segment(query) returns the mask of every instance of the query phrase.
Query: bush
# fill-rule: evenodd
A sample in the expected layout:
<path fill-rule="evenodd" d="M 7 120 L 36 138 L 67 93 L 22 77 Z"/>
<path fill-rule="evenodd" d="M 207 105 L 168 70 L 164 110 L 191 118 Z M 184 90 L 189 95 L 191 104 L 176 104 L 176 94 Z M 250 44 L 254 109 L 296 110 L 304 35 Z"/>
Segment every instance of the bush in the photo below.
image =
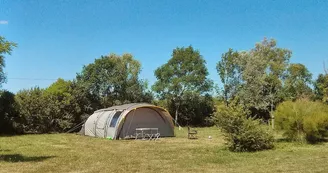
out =
<path fill-rule="evenodd" d="M 294 102 L 290 101 L 284 102 L 278 106 L 275 112 L 276 122 L 278 128 L 284 131 L 284 136 L 288 139 L 294 141 L 306 141 L 310 143 L 316 143 L 321 141 L 328 136 L 328 106 L 324 104 L 319 102 L 315 102 L 304 99 L 298 100 Z"/>
<path fill-rule="evenodd" d="M 256 120 L 251 118 L 247 118 L 247 113 L 242 110 L 242 108 L 236 107 L 228 107 L 221 105 L 223 106 L 219 106 L 215 117 L 215 121 L 226 137 L 227 141 L 228 148 L 232 151 L 238 152 L 242 152 L 249 151 L 249 152 L 256 151 L 271 149 L 274 147 L 274 138 L 268 127 L 269 126 L 262 125 L 259 120 Z"/>
<path fill-rule="evenodd" d="M 15 96 L 14 94 L 10 92 L 5 90 L 1 90 L 0 93 L 0 134 L 7 134 L 5 135 L 11 134 L 20 133 L 19 124 L 17 123 L 19 118 L 18 116 L 19 116 L 16 106 L 15 100 L 14 97 Z"/>

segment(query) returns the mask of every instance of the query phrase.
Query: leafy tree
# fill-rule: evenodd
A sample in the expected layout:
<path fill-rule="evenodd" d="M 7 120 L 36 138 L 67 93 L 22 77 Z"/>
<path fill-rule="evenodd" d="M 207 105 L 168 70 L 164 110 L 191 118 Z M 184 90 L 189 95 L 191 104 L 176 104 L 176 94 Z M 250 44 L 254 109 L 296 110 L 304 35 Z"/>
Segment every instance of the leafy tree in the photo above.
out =
<path fill-rule="evenodd" d="M 239 61 L 239 54 L 237 51 L 233 51 L 233 49 L 229 49 L 227 53 L 222 54 L 221 61 L 218 62 L 216 68 L 219 75 L 223 84 L 223 94 L 224 100 L 227 106 L 229 105 L 229 100 L 234 98 L 235 97 L 237 93 L 241 83 L 240 74 L 240 70 L 237 62 Z"/>
<path fill-rule="evenodd" d="M 0 92 L 0 134 L 10 134 L 19 133 L 18 123 L 16 122 L 19 122 L 18 111 L 17 112 L 14 96 L 16 95 L 8 91 L 4 90 Z"/>
<path fill-rule="evenodd" d="M 182 98 L 182 101 L 180 107 L 179 113 L 180 117 L 179 122 L 180 125 L 204 126 L 210 126 L 214 124 L 211 122 L 211 118 L 215 110 L 214 107 L 214 101 L 211 95 L 207 94 L 203 95 L 199 95 L 198 93 L 193 93 L 187 92 L 189 93 L 184 94 Z M 160 105 L 166 107 L 170 113 L 175 111 L 175 104 L 172 102 L 170 102 L 166 105 Z"/>
<path fill-rule="evenodd" d="M 72 82 L 70 81 L 66 81 L 62 79 L 58 79 L 55 83 L 51 84 L 49 87 L 45 89 L 42 96 L 44 101 L 46 101 L 45 105 L 47 105 L 46 109 L 44 111 L 44 115 L 46 115 L 50 119 L 49 123 L 49 128 L 48 130 L 52 132 L 62 132 L 71 128 L 74 123 L 74 121 L 76 118 L 76 112 L 75 107 L 73 107 L 72 87 L 71 89 Z"/>
<path fill-rule="evenodd" d="M 60 78 L 56 82 L 51 85 L 45 90 L 44 95 L 48 101 L 48 108 L 51 112 L 52 117 L 53 121 L 57 121 L 53 127 L 57 125 L 57 129 L 52 130 L 54 131 L 61 131 L 66 130 L 86 119 L 91 113 L 96 110 L 94 104 L 96 103 L 95 99 L 91 95 L 76 84 L 76 81 L 66 81 Z"/>
<path fill-rule="evenodd" d="M 310 86 L 312 82 L 312 75 L 308 70 L 303 64 L 290 64 L 287 70 L 287 73 L 286 78 L 284 83 L 285 93 L 285 97 L 288 99 L 294 100 L 298 99 L 302 97 L 308 96 L 308 97 L 312 95 L 312 90 Z"/>
<path fill-rule="evenodd" d="M 256 44 L 254 48 L 247 52 L 242 53 L 240 65 L 242 70 L 242 76 L 243 84 L 239 93 L 239 96 L 243 104 L 249 107 L 253 107 L 259 110 L 268 110 L 272 109 L 279 99 L 279 95 L 281 91 L 282 87 L 282 79 L 292 53 L 289 50 L 276 47 L 276 40 L 269 40 L 265 39 L 260 43 Z"/>
<path fill-rule="evenodd" d="M 91 114 L 94 110 L 92 105 L 93 101 L 91 96 L 81 88 L 77 86 L 75 81 L 66 81 L 62 79 L 58 79 L 58 80 L 45 89 L 35 88 L 19 91 L 16 96 L 16 101 L 18 105 L 21 119 L 23 126 L 24 132 L 29 133 L 41 133 L 60 132 L 64 132 L 70 129 L 84 120 Z"/>
<path fill-rule="evenodd" d="M 49 132 L 49 127 L 51 119 L 48 116 L 45 112 L 48 106 L 47 103 L 48 102 L 44 99 L 43 94 L 44 90 L 37 87 L 34 88 L 22 90 L 17 93 L 15 97 L 16 102 L 18 106 L 19 113 L 22 120 L 23 128 L 24 133 L 45 133 Z"/>
<path fill-rule="evenodd" d="M 0 87 L 3 82 L 5 82 L 5 75 L 3 69 L 5 66 L 5 62 L 4 58 L 5 59 L 4 55 L 7 54 L 11 54 L 13 48 L 17 46 L 17 44 L 16 43 L 7 41 L 4 37 L 0 36 Z"/>
<path fill-rule="evenodd" d="M 82 72 L 77 75 L 77 84 L 88 92 L 92 94 L 94 98 L 96 98 L 100 104 L 98 107 L 108 107 L 114 105 L 133 102 L 151 102 L 152 98 L 151 93 L 147 91 L 147 83 L 139 79 L 139 76 L 141 65 L 138 61 L 134 59 L 132 55 L 128 54 L 124 54 L 120 56 L 113 54 L 107 56 L 101 56 L 101 58 L 95 60 L 95 62 L 83 67 Z"/>
<path fill-rule="evenodd" d="M 323 75 L 325 74 L 320 74 L 315 82 L 315 95 L 317 96 L 315 96 L 317 100 L 320 100 L 326 103 L 328 103 L 328 76 L 327 74 Z"/>
<path fill-rule="evenodd" d="M 175 122 L 177 125 L 178 117 L 179 113 L 183 104 L 185 95 L 191 93 L 197 93 L 200 95 L 204 94 L 210 91 L 212 86 L 212 81 L 207 78 L 208 74 L 207 69 L 205 65 L 205 61 L 198 51 L 190 46 L 186 48 L 177 48 L 173 50 L 172 58 L 165 64 L 155 70 L 155 75 L 157 79 L 155 83 L 152 87 L 153 91 L 155 91 L 162 100 L 166 99 L 169 103 L 174 105 L 175 118 Z"/>
<path fill-rule="evenodd" d="M 257 43 L 254 48 L 248 51 L 234 52 L 231 48 L 227 53 L 223 54 L 221 61 L 218 63 L 217 68 L 219 74 L 222 82 L 224 84 L 225 100 L 232 99 L 239 101 L 235 103 L 243 105 L 245 109 L 251 110 L 251 116 L 257 116 L 268 120 L 270 116 L 269 112 L 272 112 L 275 106 L 282 98 L 283 79 L 291 56 L 291 51 L 276 46 L 276 41 L 272 39 L 270 40 L 264 39 L 261 43 Z"/>

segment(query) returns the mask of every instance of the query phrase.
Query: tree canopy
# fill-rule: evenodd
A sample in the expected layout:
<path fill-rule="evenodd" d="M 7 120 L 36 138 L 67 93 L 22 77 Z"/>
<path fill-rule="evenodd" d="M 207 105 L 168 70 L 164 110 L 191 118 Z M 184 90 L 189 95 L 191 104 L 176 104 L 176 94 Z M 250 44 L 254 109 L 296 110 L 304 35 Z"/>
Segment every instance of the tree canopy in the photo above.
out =
<path fill-rule="evenodd" d="M 1 84 L 4 83 L 6 78 L 5 79 L 5 74 L 3 70 L 3 69 L 5 66 L 5 54 L 11 54 L 11 53 L 13 49 L 13 48 L 17 46 L 17 44 L 13 42 L 7 41 L 4 37 L 0 36 L 0 86 L 1 88 Z"/>
<path fill-rule="evenodd" d="M 284 85 L 285 91 L 284 91 L 286 99 L 295 100 L 304 97 L 312 97 L 312 88 L 311 90 L 310 86 L 312 83 L 312 75 L 307 68 L 302 64 L 299 63 L 295 64 L 290 64 L 288 68 L 287 67 L 287 72 Z"/>
<path fill-rule="evenodd" d="M 223 54 L 221 59 L 217 65 L 217 70 L 223 84 L 224 89 L 224 98 L 227 103 L 232 99 L 239 100 L 237 102 L 253 112 L 252 116 L 263 117 L 267 119 L 269 118 L 269 113 L 282 98 L 284 78 L 292 52 L 286 49 L 277 47 L 276 41 L 272 39 L 271 40 L 265 39 L 261 43 L 257 43 L 254 48 L 248 51 L 234 51 L 231 49 L 226 53 Z"/>
<path fill-rule="evenodd" d="M 175 118 L 176 124 L 200 126 L 214 125 L 213 116 L 217 107 L 224 106 L 228 109 L 239 105 L 251 118 L 259 118 L 266 121 L 275 117 L 272 113 L 280 103 L 287 100 L 294 101 L 304 98 L 313 99 L 328 103 L 328 74 L 320 74 L 314 83 L 312 82 L 312 75 L 304 64 L 296 63 L 290 63 L 292 52 L 287 49 L 279 47 L 274 39 L 264 39 L 249 50 L 241 51 L 230 49 L 221 55 L 221 58 L 215 66 L 222 85 L 223 94 L 213 98 L 213 81 L 208 78 L 208 71 L 205 60 L 198 50 L 191 46 L 185 47 L 178 47 L 173 50 L 171 57 L 167 62 L 156 69 L 154 73 L 156 80 L 150 90 L 146 80 L 140 79 L 141 63 L 130 54 L 110 54 L 96 59 L 91 63 L 84 66 L 74 79 L 70 80 L 59 79 L 45 88 L 36 87 L 21 90 L 16 94 L 5 91 L 0 91 L 0 133 L 18 132 L 31 133 L 41 133 L 64 132 L 82 122 L 96 110 L 115 105 L 136 102 L 146 102 L 155 104 L 165 107 Z M 16 44 L 0 36 L 0 86 L 6 79 L 3 71 L 4 63 L 4 55 L 11 53 Z"/>
<path fill-rule="evenodd" d="M 157 80 L 152 87 L 153 91 L 157 93 L 157 96 L 161 99 L 166 99 L 169 103 L 174 105 L 175 116 L 175 120 L 177 123 L 180 109 L 183 102 L 183 97 L 188 93 L 196 93 L 201 95 L 210 91 L 212 86 L 212 81 L 207 77 L 208 73 L 207 69 L 205 65 L 205 61 L 198 50 L 196 50 L 191 46 L 185 48 L 183 47 L 174 49 L 172 55 L 171 59 L 165 64 L 155 70 L 155 75 Z"/>
<path fill-rule="evenodd" d="M 147 91 L 147 82 L 139 79 L 139 75 L 141 67 L 141 64 L 136 60 L 135 60 L 131 54 L 124 54 L 121 56 L 114 54 L 107 56 L 102 56 L 94 61 L 94 63 L 84 66 L 82 72 L 77 75 L 77 84 L 82 87 L 88 92 L 92 94 L 99 102 L 101 107 L 107 107 L 120 104 L 135 102 L 151 102 L 152 98 L 151 93 Z"/>

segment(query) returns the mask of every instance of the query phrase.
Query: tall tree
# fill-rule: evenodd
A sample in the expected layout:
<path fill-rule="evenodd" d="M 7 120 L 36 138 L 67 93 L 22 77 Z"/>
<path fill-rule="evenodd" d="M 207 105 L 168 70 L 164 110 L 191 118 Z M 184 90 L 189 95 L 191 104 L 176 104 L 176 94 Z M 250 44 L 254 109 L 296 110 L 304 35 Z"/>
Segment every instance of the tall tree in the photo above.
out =
<path fill-rule="evenodd" d="M 248 51 L 234 52 L 231 48 L 227 53 L 223 54 L 221 61 L 217 65 L 217 69 L 224 87 L 225 97 L 226 103 L 229 98 L 234 98 L 234 102 L 243 105 L 245 109 L 251 110 L 251 115 L 266 119 L 266 120 L 270 118 L 270 114 L 273 110 L 275 106 L 282 98 L 283 79 L 285 75 L 286 69 L 288 66 L 291 55 L 291 51 L 277 47 L 275 40 L 264 39 L 261 43 L 257 43 L 254 48 Z M 272 114 L 271 117 L 274 118 Z"/>
<path fill-rule="evenodd" d="M 315 86 L 314 90 L 315 88 L 315 96 L 317 100 L 320 100 L 326 103 L 328 103 L 328 74 L 320 74 L 316 80 L 314 86 Z"/>
<path fill-rule="evenodd" d="M 7 54 L 11 54 L 13 48 L 17 46 L 17 44 L 13 42 L 7 41 L 4 37 L 0 36 L 0 86 L 1 88 L 1 84 L 5 82 L 5 75 L 3 69 L 5 66 L 5 62 L 4 58 L 5 59 L 4 55 Z"/>
<path fill-rule="evenodd" d="M 241 79 L 240 78 L 240 70 L 237 62 L 238 62 L 239 55 L 237 51 L 233 51 L 233 49 L 229 49 L 227 53 L 222 54 L 221 59 L 217 64 L 216 68 L 219 75 L 221 79 L 221 81 L 223 85 L 223 94 L 224 100 L 227 106 L 229 105 L 229 100 L 232 99 L 236 96 L 238 89 L 239 88 Z"/>
<path fill-rule="evenodd" d="M 184 95 L 188 93 L 194 93 L 203 94 L 211 90 L 212 85 L 212 81 L 206 77 L 209 75 L 207 69 L 205 65 L 206 62 L 200 54 L 198 50 L 196 50 L 191 46 L 185 48 L 177 48 L 173 50 L 172 57 L 167 63 L 155 70 L 155 75 L 157 79 L 156 83 L 151 87 L 158 95 L 160 99 L 165 99 L 169 102 L 174 104 L 175 108 L 175 122 L 177 125 L 179 112 L 182 104 Z"/>
<path fill-rule="evenodd" d="M 84 88 L 96 98 L 98 99 L 101 104 L 100 107 L 106 107 L 119 104 L 134 102 L 151 102 L 152 98 L 151 93 L 147 91 L 147 83 L 139 79 L 139 76 L 141 65 L 137 60 L 135 60 L 131 54 L 124 54 L 121 56 L 113 54 L 107 56 L 101 56 L 101 58 L 95 60 L 95 62 L 88 65 L 83 68 L 82 72 L 77 75 L 77 83 Z"/>
<path fill-rule="evenodd" d="M 286 99 L 294 100 L 298 99 L 302 97 L 311 97 L 312 93 L 312 88 L 311 90 L 310 86 L 312 83 L 312 75 L 306 67 L 305 65 L 301 64 L 297 63 L 299 64 L 291 64 L 289 65 L 284 83 L 284 90 Z"/>
<path fill-rule="evenodd" d="M 242 87 L 241 98 L 245 104 L 249 107 L 253 107 L 265 110 L 271 107 L 272 99 L 275 101 L 277 98 L 271 98 L 279 96 L 276 93 L 281 89 L 282 85 L 282 79 L 287 66 L 288 66 L 289 60 L 291 56 L 291 52 L 289 50 L 276 47 L 276 40 L 269 40 L 265 39 L 260 43 L 256 44 L 254 48 L 249 51 L 242 54 L 241 59 L 240 65 L 242 69 L 242 75 L 243 83 Z"/>

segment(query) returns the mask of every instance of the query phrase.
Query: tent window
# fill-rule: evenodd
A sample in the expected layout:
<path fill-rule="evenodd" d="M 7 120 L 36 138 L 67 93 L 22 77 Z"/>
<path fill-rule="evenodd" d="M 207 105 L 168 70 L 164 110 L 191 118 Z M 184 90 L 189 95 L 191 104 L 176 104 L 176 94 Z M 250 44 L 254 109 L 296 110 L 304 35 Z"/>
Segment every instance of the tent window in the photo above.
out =
<path fill-rule="evenodd" d="M 118 120 L 122 112 L 123 111 L 117 111 L 114 115 L 111 121 L 110 126 L 111 127 L 115 127 Z"/>

